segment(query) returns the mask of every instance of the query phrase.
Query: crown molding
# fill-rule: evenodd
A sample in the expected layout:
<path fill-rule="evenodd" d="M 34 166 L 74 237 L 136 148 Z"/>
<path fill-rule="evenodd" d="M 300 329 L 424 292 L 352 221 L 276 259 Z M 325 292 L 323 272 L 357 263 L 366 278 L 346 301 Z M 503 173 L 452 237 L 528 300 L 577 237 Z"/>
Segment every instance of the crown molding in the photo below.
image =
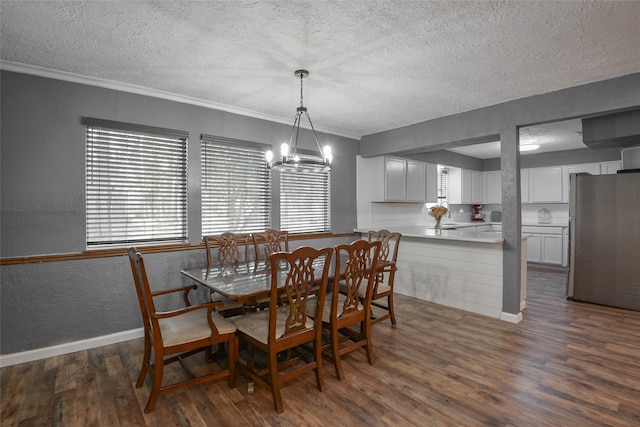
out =
<path fill-rule="evenodd" d="M 206 108 L 278 123 L 291 125 L 291 119 L 271 115 L 196 98 L 136 85 L 77 74 L 43 67 L 10 61 L 0 60 L 0 70 L 4 70 L 19 73 L 92 86 L 152 97 Z M 316 127 L 316 131 L 353 139 L 360 140 L 361 136 L 329 128 Z M 302 128 L 311 129 L 303 124 Z"/>

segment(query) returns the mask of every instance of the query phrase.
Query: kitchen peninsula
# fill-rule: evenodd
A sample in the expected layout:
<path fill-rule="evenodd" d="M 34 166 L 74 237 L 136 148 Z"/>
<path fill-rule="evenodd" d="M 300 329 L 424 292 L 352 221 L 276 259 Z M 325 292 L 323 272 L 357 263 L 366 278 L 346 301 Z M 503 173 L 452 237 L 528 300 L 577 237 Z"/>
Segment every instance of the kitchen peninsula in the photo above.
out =
<path fill-rule="evenodd" d="M 522 314 L 503 313 L 503 240 L 501 232 L 488 231 L 444 230 L 437 236 L 433 227 L 423 226 L 397 226 L 388 229 L 402 233 L 398 256 L 398 268 L 395 278 L 394 288 L 396 293 L 418 298 L 440 304 L 465 310 L 516 323 L 522 319 Z M 522 269 L 520 310 L 525 309 L 527 260 L 526 249 L 526 236 L 522 237 Z M 354 231 L 365 234 L 368 230 L 363 228 L 359 228 Z"/>

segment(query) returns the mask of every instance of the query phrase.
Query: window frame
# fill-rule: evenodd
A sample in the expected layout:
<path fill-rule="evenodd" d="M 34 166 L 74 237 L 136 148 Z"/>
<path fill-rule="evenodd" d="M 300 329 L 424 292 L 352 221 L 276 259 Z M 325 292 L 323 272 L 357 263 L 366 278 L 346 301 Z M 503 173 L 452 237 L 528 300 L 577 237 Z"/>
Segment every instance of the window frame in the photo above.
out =
<path fill-rule="evenodd" d="M 272 227 L 273 198 L 272 193 L 272 177 L 264 155 L 266 151 L 271 149 L 270 145 L 249 141 L 234 139 L 201 133 L 201 176 L 200 181 L 201 199 L 201 229 L 202 235 L 213 235 L 228 231 L 238 233 L 246 233 L 262 231 Z M 245 184 L 252 181 L 256 184 L 249 189 L 246 185 L 239 193 L 233 194 L 233 187 L 229 182 L 222 187 L 225 191 L 218 193 L 207 190 L 212 183 L 220 182 L 221 178 L 236 182 L 245 179 Z M 218 216 L 209 215 L 206 210 L 220 204 L 221 200 L 227 202 L 223 206 L 224 220 Z M 207 157 L 209 152 L 213 153 L 228 150 L 228 156 L 221 161 Z M 247 204 L 256 208 L 250 216 L 245 212 L 239 213 L 237 209 L 246 209 Z M 225 171 L 210 171 L 208 167 L 226 167 L 232 165 Z M 233 160 L 244 162 L 233 167 Z M 210 227 L 217 219 L 220 223 L 215 227 Z M 218 203 L 212 202 L 218 196 Z M 214 181 L 208 182 L 209 177 Z M 229 177 L 220 177 L 225 174 Z M 206 200 L 211 197 L 211 201 Z"/>
<path fill-rule="evenodd" d="M 186 242 L 188 238 L 187 196 L 188 132 L 129 123 L 92 118 L 83 118 L 82 124 L 86 126 L 85 149 L 85 243 L 87 250 L 136 245 L 148 245 Z"/>

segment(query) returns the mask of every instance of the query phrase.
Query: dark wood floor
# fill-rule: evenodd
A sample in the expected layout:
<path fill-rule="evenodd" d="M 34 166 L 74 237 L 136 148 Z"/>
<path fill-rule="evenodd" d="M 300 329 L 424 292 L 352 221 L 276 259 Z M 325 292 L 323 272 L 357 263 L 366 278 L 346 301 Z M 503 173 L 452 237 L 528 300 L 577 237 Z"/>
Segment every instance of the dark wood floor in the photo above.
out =
<path fill-rule="evenodd" d="M 397 297 L 398 328 L 382 323 L 374 327 L 374 366 L 367 365 L 364 352 L 353 352 L 345 358 L 346 381 L 338 381 L 331 366 L 326 365 L 326 391 L 316 390 L 314 374 L 305 375 L 286 384 L 283 391 L 286 412 L 276 415 L 269 392 L 258 387 L 254 394 L 248 395 L 245 378 L 241 378 L 237 389 L 229 389 L 225 381 L 198 386 L 160 397 L 153 413 L 145 416 L 142 410 L 148 396 L 148 384 L 139 390 L 134 387 L 142 354 L 141 339 L 1 369 L 2 426 L 36 425 L 85 426 L 257 425 L 266 426 L 333 425 L 358 426 L 640 426 L 640 312 L 630 311 L 568 301 L 564 297 L 564 272 L 530 269 L 527 307 L 524 321 L 516 325 L 402 296 Z M 198 369 L 216 369 L 196 356 L 191 365 Z M 178 367 L 169 377 L 181 375 Z"/>

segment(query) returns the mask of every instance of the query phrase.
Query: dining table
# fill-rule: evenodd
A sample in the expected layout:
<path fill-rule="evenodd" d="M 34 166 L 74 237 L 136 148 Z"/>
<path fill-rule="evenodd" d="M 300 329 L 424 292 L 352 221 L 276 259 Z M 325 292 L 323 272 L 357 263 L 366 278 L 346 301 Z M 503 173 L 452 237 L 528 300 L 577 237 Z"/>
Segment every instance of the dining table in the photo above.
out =
<path fill-rule="evenodd" d="M 205 286 L 227 298 L 250 307 L 259 299 L 269 297 L 271 290 L 271 266 L 268 260 L 240 262 L 229 265 L 218 265 L 188 268 L 181 270 L 182 274 Z M 317 279 L 320 280 L 325 262 L 325 258 L 317 258 L 313 264 Z M 283 279 L 289 273 L 288 265 L 284 260 L 277 270 Z M 334 275 L 333 266 L 330 266 L 329 276 L 331 282 Z M 334 262 L 332 257 L 328 262 Z"/>
<path fill-rule="evenodd" d="M 240 262 L 230 265 L 220 265 L 196 267 L 182 269 L 181 273 L 200 284 L 205 286 L 227 298 L 249 306 L 253 305 L 258 299 L 269 297 L 271 289 L 271 269 L 269 260 L 250 261 Z M 325 258 L 317 258 L 313 264 L 317 279 L 320 280 L 325 261 Z M 278 269 L 283 279 L 288 273 L 288 265 L 285 260 Z M 331 265 L 329 269 L 329 287 L 333 283 L 336 265 Z M 383 262 L 376 267 L 379 272 L 391 266 L 393 262 Z M 335 263 L 335 257 L 331 257 L 328 262 Z M 339 271 L 344 272 L 344 265 Z"/>

